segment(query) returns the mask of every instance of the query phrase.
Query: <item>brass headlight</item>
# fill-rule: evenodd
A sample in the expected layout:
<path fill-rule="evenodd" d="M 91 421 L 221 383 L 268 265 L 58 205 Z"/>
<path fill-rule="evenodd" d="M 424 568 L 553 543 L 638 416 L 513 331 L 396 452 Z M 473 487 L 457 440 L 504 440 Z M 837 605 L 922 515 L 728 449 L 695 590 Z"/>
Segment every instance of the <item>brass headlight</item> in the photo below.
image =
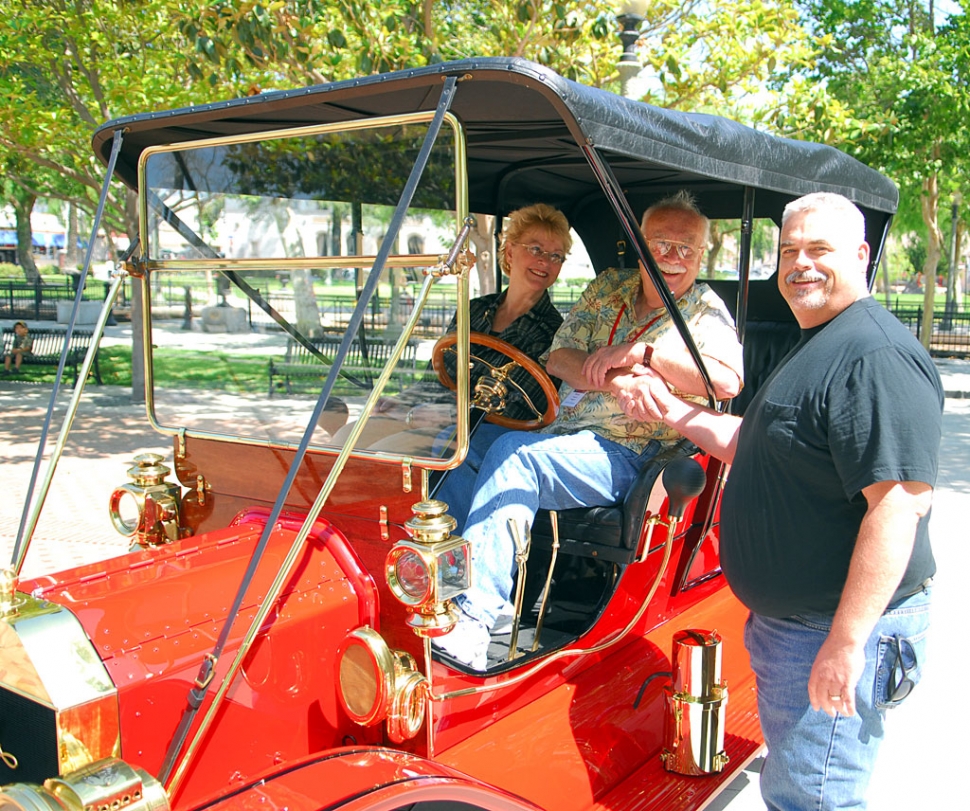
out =
<path fill-rule="evenodd" d="M 346 638 L 337 653 L 337 676 L 340 689 L 338 694 L 342 705 L 350 718 L 362 726 L 371 726 L 386 718 L 389 699 L 393 688 L 394 672 L 393 656 L 380 634 L 368 627 L 353 630 Z"/>
<path fill-rule="evenodd" d="M 136 456 L 133 467 L 129 468 L 128 474 L 132 481 L 115 489 L 109 498 L 109 515 L 115 529 L 124 537 L 134 537 L 136 546 L 141 548 L 173 542 L 180 538 L 181 486 L 164 480 L 171 470 L 162 463 L 162 457 L 157 454 L 149 453 Z"/>
<path fill-rule="evenodd" d="M 16 784 L 7 786 L 0 792 L 0 811 L 60 811 L 64 809 L 124 811 L 169 811 L 170 805 L 164 789 L 158 781 L 142 769 L 130 766 L 117 758 L 108 758 L 87 766 L 62 778 L 47 779 L 43 785 Z"/>
<path fill-rule="evenodd" d="M 435 560 L 423 550 L 403 541 L 389 553 L 386 563 L 386 575 L 389 586 L 397 599 L 408 606 L 423 605 L 432 598 Z"/>
<path fill-rule="evenodd" d="M 427 680 L 418 670 L 414 658 L 403 651 L 391 651 L 379 633 L 368 627 L 361 627 L 350 632 L 339 649 L 336 662 L 339 700 L 350 718 L 362 726 L 372 726 L 386 719 L 388 736 L 394 742 L 399 743 L 415 736 L 423 724 L 428 693 Z"/>

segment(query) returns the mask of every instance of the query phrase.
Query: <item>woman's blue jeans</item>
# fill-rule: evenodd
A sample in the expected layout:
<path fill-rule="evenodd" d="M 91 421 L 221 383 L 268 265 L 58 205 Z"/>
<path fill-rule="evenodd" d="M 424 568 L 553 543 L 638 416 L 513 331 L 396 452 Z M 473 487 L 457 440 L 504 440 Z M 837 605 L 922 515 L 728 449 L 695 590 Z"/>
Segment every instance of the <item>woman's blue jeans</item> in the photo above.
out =
<path fill-rule="evenodd" d="M 486 453 L 497 437 L 509 432 L 511 429 L 483 421 L 472 434 L 466 458 L 460 466 L 448 472 L 435 494 L 436 499 L 446 502 L 449 507 L 448 513 L 457 521 L 456 534 L 462 535 L 469 511 L 477 477 Z"/>
<path fill-rule="evenodd" d="M 750 614 L 745 631 L 745 641 L 757 681 L 759 714 L 768 752 L 761 773 L 761 793 L 769 811 L 833 811 L 837 809 L 866 809 L 866 790 L 884 732 L 885 711 L 900 702 L 919 679 L 924 662 L 929 621 L 930 592 L 927 588 L 885 611 L 866 644 L 866 667 L 855 692 L 856 714 L 850 717 L 839 714 L 834 718 L 810 706 L 807 687 L 813 662 L 831 627 L 832 615 L 803 615 L 779 619 Z M 905 678 L 913 684 L 902 685 Z"/>
<path fill-rule="evenodd" d="M 588 431 L 565 435 L 513 431 L 497 436 L 485 454 L 476 481 L 467 521 L 462 534 L 472 545 L 472 587 L 457 600 L 465 613 L 491 628 L 502 609 L 509 602 L 515 565 L 515 546 L 509 527 L 510 519 L 516 522 L 521 532 L 531 525 L 539 508 L 559 510 L 587 506 L 610 505 L 622 500 L 644 462 L 656 454 L 660 444 L 654 443 L 640 455 L 625 447 Z"/>

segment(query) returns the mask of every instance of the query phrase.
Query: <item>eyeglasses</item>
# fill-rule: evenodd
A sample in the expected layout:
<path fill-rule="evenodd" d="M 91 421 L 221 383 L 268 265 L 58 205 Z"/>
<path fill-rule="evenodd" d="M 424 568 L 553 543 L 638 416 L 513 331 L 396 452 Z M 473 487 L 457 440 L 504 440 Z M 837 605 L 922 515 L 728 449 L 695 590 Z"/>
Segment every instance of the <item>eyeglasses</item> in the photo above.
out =
<path fill-rule="evenodd" d="M 915 686 L 910 674 L 917 666 L 916 655 L 911 643 L 897 635 L 895 639 L 897 648 L 897 657 L 893 667 L 892 676 L 892 692 L 889 700 L 893 703 L 901 702 L 909 695 Z M 909 649 L 912 659 L 912 665 L 907 668 L 903 651 L 904 642 Z"/>
<path fill-rule="evenodd" d="M 533 257 L 537 259 L 543 258 L 555 265 L 560 265 L 565 261 L 566 257 L 563 253 L 544 251 L 539 245 L 527 245 L 520 243 L 513 243 L 527 251 Z"/>
<path fill-rule="evenodd" d="M 665 258 L 672 250 L 676 250 L 677 254 L 681 260 L 688 260 L 693 256 L 698 249 L 693 246 L 683 243 L 674 242 L 669 240 L 662 240 L 658 239 L 648 241 L 648 246 L 658 255 Z"/>

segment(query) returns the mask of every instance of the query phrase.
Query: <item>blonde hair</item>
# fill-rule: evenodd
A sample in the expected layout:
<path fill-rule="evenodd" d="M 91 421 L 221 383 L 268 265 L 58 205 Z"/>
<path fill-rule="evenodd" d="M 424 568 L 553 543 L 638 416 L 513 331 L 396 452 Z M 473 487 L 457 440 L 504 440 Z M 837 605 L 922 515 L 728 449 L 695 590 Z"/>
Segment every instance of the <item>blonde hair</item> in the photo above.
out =
<path fill-rule="evenodd" d="M 558 238 L 563 242 L 563 254 L 567 256 L 572 245 L 569 223 L 565 215 L 554 207 L 544 203 L 537 203 L 516 210 L 508 214 L 500 237 L 499 248 L 499 266 L 507 276 L 509 271 L 506 256 L 506 247 L 519 241 L 525 233 L 534 229 L 541 229 Z"/>

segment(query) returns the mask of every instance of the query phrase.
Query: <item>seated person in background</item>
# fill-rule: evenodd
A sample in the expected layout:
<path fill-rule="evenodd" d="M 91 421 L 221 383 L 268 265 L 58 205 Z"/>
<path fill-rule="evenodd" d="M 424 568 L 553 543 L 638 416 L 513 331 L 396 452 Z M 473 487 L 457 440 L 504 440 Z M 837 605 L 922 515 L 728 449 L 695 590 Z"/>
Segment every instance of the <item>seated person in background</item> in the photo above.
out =
<path fill-rule="evenodd" d="M 677 393 L 706 402 L 706 387 L 646 269 L 609 269 L 592 281 L 557 333 L 547 360 L 547 370 L 562 379 L 560 412 L 552 424 L 535 432 L 509 432 L 495 439 L 481 463 L 463 533 L 473 548 L 473 587 L 457 599 L 462 614 L 454 630 L 432 643 L 474 669 L 484 670 L 491 629 L 507 607 L 513 583 L 515 547 L 508 524 L 512 519 L 523 536 L 539 508 L 561 510 L 570 508 L 613 504 L 622 499 L 643 465 L 679 435 L 660 422 L 644 422 L 627 417 L 621 404 L 649 396 L 648 367 L 661 376 Z M 642 232 L 705 360 L 718 400 L 734 397 L 742 387 L 742 353 L 732 318 L 721 300 L 705 284 L 695 284 L 709 232 L 709 223 L 688 193 L 681 192 L 650 207 L 643 213 Z"/>
<path fill-rule="evenodd" d="M 7 373 L 11 372 L 11 363 L 13 363 L 13 372 L 19 373 L 24 356 L 31 353 L 32 349 L 33 338 L 30 336 L 27 324 L 23 321 L 17 321 L 14 325 L 14 332 L 15 334 L 10 352 L 4 354 L 4 369 Z"/>
<path fill-rule="evenodd" d="M 551 301 L 547 290 L 554 284 L 572 244 L 568 220 L 562 212 L 547 204 L 537 203 L 507 214 L 499 245 L 498 262 L 509 283 L 503 291 L 472 299 L 469 304 L 470 330 L 498 337 L 537 361 L 546 353 L 563 319 Z M 409 426 L 448 424 L 438 413 L 424 420 L 421 411 L 448 408 L 454 413 L 455 394 L 436 382 L 416 386 L 396 397 L 382 399 L 362 435 L 358 446 L 399 451 L 405 438 L 397 435 Z M 483 422 L 474 434 L 466 461 L 461 468 L 450 472 L 436 497 L 448 502 L 453 516 L 461 523 L 467 510 L 467 494 L 477 466 L 491 441 L 506 429 Z M 546 401 L 541 389 L 529 374 L 524 373 L 517 379 L 533 403 L 543 407 Z M 513 399 L 504 413 L 513 419 L 532 419 L 535 415 L 523 401 Z M 498 367 L 509 361 L 500 353 L 487 347 L 477 346 L 474 353 Z M 448 366 L 452 379 L 457 379 L 453 360 Z M 350 429 L 345 427 L 334 440 L 341 441 Z M 480 367 L 473 370 L 472 387 L 476 375 L 482 372 Z M 453 319 L 447 331 L 454 331 L 457 322 Z M 393 441 L 382 442 L 393 433 Z"/>

